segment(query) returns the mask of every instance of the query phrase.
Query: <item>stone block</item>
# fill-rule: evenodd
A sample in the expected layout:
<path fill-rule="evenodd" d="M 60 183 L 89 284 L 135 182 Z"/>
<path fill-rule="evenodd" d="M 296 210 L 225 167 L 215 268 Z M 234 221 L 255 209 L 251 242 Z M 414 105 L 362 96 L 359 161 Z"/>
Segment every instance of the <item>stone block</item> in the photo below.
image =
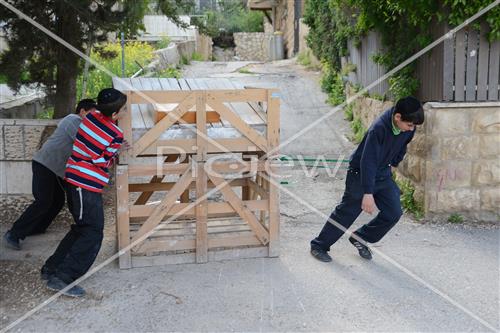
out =
<path fill-rule="evenodd" d="M 445 190 L 438 192 L 436 198 L 437 198 L 435 208 L 437 212 L 441 212 L 452 213 L 459 212 L 476 211 L 480 209 L 480 193 L 478 189 L 469 189 L 465 189 Z"/>
<path fill-rule="evenodd" d="M 479 110 L 474 112 L 473 116 L 472 125 L 473 131 L 477 133 L 496 133 L 500 134 L 500 108 L 493 108 L 489 109 Z"/>
<path fill-rule="evenodd" d="M 469 187 L 471 186 L 472 162 L 470 161 L 427 161 L 426 164 L 426 175 L 425 173 L 426 187 L 430 190 L 435 190 L 439 192 L 442 190 Z"/>
<path fill-rule="evenodd" d="M 7 161 L 5 165 L 6 183 L 7 194 L 32 194 L 32 161 Z"/>
<path fill-rule="evenodd" d="M 4 161 L 0 161 L 0 194 L 6 194 L 7 192 L 7 181 L 6 166 L 8 162 Z"/>
<path fill-rule="evenodd" d="M 422 169 L 423 165 L 425 165 L 423 160 L 417 156 L 408 153 L 405 157 L 403 163 L 398 168 L 405 176 L 418 183 L 420 183 L 422 179 Z"/>
<path fill-rule="evenodd" d="M 497 159 L 488 160 L 484 159 L 476 161 L 473 166 L 472 181 L 473 185 L 487 185 L 491 186 L 500 185 L 500 161 L 497 157 Z"/>
<path fill-rule="evenodd" d="M 425 157 L 427 152 L 427 142 L 425 135 L 420 133 L 416 133 L 413 139 L 409 144 L 407 147 L 407 152 L 416 155 L 420 157 Z"/>
<path fill-rule="evenodd" d="M 431 130 L 430 134 L 442 136 L 445 135 L 450 135 L 465 134 L 469 133 L 470 129 L 469 113 L 462 109 L 456 108 L 451 108 L 447 109 L 437 109 L 433 110 L 433 118 L 426 120 L 429 121 L 429 126 Z"/>
<path fill-rule="evenodd" d="M 25 159 L 29 160 L 32 159 L 34 153 L 41 148 L 42 140 L 45 127 L 43 126 L 25 126 L 24 129 L 25 151 Z"/>
<path fill-rule="evenodd" d="M 441 139 L 440 149 L 441 155 L 441 159 L 444 160 L 462 159 L 469 160 L 472 158 L 477 158 L 479 154 L 478 146 L 479 144 L 479 136 L 458 136 L 456 137 L 446 137 Z"/>
<path fill-rule="evenodd" d="M 481 189 L 480 193 L 481 201 L 481 210 L 484 210 L 496 212 L 500 215 L 500 188 L 496 187 L 492 187 L 494 188 L 487 188 Z"/>
<path fill-rule="evenodd" d="M 480 135 L 479 152 L 481 157 L 496 157 L 500 156 L 500 134 L 491 134 L 487 135 Z"/>
<path fill-rule="evenodd" d="M 24 160 L 24 150 L 23 127 L 21 126 L 4 126 L 4 155 L 5 159 L 10 160 Z"/>

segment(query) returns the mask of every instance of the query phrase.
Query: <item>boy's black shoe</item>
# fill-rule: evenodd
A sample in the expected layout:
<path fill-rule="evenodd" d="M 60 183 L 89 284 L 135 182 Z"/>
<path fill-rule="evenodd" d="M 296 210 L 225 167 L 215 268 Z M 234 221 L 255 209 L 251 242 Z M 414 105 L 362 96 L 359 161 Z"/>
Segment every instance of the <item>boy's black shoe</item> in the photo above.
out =
<path fill-rule="evenodd" d="M 370 260 L 372 259 L 372 255 L 370 249 L 366 246 L 354 238 L 350 236 L 349 240 L 358 250 L 360 256 L 365 259 Z"/>
<path fill-rule="evenodd" d="M 331 262 L 332 260 L 331 256 L 325 251 L 318 249 L 311 248 L 311 255 L 317 259 L 323 262 Z"/>
<path fill-rule="evenodd" d="M 47 281 L 55 274 L 55 270 L 51 269 L 44 265 L 41 269 L 40 276 L 41 274 L 41 278 L 43 281 Z"/>
<path fill-rule="evenodd" d="M 17 250 L 21 250 L 21 246 L 19 242 L 19 239 L 14 238 L 11 233 L 10 231 L 7 231 L 3 237 L 6 246 L 12 249 Z"/>
<path fill-rule="evenodd" d="M 47 288 L 54 291 L 60 291 L 67 287 L 69 285 L 63 281 L 53 274 L 49 279 L 47 283 Z M 77 285 L 76 285 L 71 288 L 63 292 L 64 295 L 72 297 L 83 297 L 85 294 L 85 290 L 79 286 Z"/>

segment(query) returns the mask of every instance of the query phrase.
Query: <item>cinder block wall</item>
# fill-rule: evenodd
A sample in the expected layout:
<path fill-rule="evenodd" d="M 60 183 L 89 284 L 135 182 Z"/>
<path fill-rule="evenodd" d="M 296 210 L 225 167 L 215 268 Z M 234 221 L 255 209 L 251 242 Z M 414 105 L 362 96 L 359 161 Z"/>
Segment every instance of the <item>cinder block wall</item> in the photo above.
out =
<path fill-rule="evenodd" d="M 399 174 L 410 180 L 415 187 L 415 198 L 424 203 L 426 215 L 430 217 L 447 217 L 451 214 L 460 214 L 472 220 L 488 221 L 500 223 L 500 102 L 476 102 L 472 103 L 426 103 L 424 107 L 426 115 L 426 123 L 419 127 L 413 140 L 408 147 L 407 155 L 398 168 Z M 392 102 L 384 102 L 366 97 L 360 97 L 354 103 L 353 112 L 354 116 L 360 118 L 366 128 L 385 110 L 392 106 Z"/>

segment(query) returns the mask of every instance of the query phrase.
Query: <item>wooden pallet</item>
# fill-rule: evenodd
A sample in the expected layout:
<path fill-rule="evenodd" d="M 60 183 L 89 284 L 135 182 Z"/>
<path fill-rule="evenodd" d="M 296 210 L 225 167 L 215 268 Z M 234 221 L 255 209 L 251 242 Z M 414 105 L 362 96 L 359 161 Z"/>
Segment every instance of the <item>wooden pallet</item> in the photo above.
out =
<path fill-rule="evenodd" d="M 127 93 L 127 109 L 118 123 L 132 149 L 121 154 L 116 170 L 117 200 L 117 229 L 120 252 L 120 269 L 158 264 L 195 262 L 201 263 L 213 260 L 248 257 L 277 256 L 279 252 L 279 202 L 278 191 L 272 180 L 274 170 L 265 156 L 269 151 L 276 157 L 279 140 L 279 100 L 275 89 L 231 89 L 227 80 L 176 80 L 152 78 L 114 82 L 115 87 Z"/>

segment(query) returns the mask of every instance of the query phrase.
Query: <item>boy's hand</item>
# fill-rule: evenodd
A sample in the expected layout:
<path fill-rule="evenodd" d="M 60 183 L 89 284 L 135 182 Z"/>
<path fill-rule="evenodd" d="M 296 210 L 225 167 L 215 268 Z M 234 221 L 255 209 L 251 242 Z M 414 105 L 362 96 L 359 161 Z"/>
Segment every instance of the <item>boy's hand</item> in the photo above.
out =
<path fill-rule="evenodd" d="M 364 194 L 361 207 L 363 211 L 371 215 L 372 214 L 378 209 L 375 203 L 375 202 L 374 198 L 372 194 Z"/>
<path fill-rule="evenodd" d="M 120 151 L 128 151 L 131 147 L 131 146 L 127 140 L 123 140 L 122 143 L 121 148 L 120 146 Z"/>

